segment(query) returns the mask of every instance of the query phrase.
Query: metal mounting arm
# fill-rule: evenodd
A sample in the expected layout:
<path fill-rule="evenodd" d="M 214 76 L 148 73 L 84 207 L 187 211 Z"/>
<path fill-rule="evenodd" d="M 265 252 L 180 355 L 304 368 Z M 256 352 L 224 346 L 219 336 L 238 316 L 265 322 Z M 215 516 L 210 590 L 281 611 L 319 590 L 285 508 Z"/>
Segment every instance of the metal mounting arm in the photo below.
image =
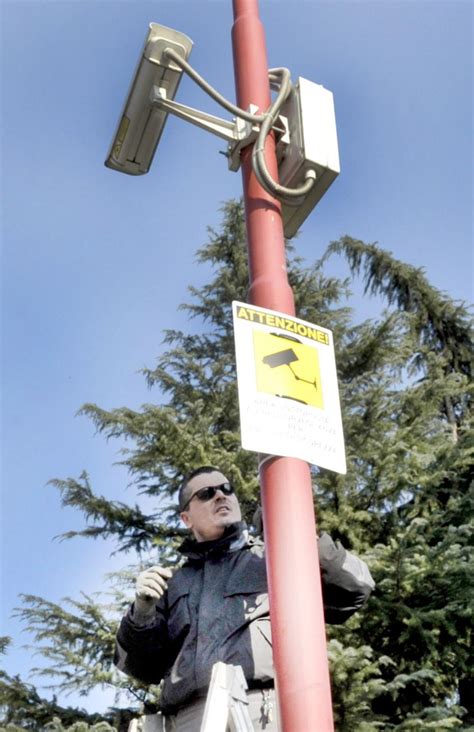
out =
<path fill-rule="evenodd" d="M 259 126 L 240 118 L 235 118 L 232 122 L 196 109 L 167 98 L 165 88 L 154 86 L 151 95 L 152 104 L 223 139 L 229 143 L 228 151 L 229 167 L 233 170 L 237 170 L 240 165 L 240 160 L 234 160 L 234 149 L 239 151 L 243 147 L 254 142 L 258 134 Z"/>
<path fill-rule="evenodd" d="M 229 143 L 226 154 L 228 161 L 229 169 L 235 172 L 240 168 L 240 153 L 241 149 L 253 143 L 257 138 L 260 128 L 260 124 L 254 124 L 237 116 L 232 122 L 213 115 L 209 114 L 167 98 L 166 88 L 153 86 L 150 97 L 152 105 L 156 106 L 225 140 Z M 279 134 L 287 132 L 287 119 L 279 119 L 280 126 L 274 127 Z M 257 107 L 250 104 L 249 113 L 256 113 Z"/>

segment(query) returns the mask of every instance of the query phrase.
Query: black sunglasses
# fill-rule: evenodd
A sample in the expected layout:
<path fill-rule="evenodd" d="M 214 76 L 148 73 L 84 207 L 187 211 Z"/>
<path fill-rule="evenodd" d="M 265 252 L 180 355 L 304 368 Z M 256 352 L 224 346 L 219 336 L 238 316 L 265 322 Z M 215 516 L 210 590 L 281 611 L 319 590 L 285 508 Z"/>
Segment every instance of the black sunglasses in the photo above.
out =
<path fill-rule="evenodd" d="M 191 495 L 189 499 L 185 502 L 181 508 L 181 512 L 182 511 L 186 510 L 192 500 L 197 497 L 199 501 L 204 502 L 211 500 L 219 489 L 223 494 L 227 496 L 234 494 L 234 487 L 228 482 L 222 484 L 214 486 L 205 487 L 196 491 L 196 492 Z"/>

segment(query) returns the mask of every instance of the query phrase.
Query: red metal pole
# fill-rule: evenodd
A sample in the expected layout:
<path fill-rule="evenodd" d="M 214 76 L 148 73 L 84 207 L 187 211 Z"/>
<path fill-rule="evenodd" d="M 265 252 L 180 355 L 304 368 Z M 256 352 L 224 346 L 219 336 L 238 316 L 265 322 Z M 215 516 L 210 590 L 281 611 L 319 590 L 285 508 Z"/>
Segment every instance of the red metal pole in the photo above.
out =
<path fill-rule="evenodd" d="M 279 706 L 280 725 L 283 732 L 331 732 L 333 728 L 332 710 L 318 554 L 310 472 L 307 463 L 291 458 L 273 457 L 261 462 L 260 475 L 273 641 L 273 651 Z M 295 315 L 294 297 L 287 277 L 285 244 L 279 203 L 260 186 L 252 171 L 250 146 L 241 153 L 250 275 L 249 299 L 254 304 Z M 253 102 L 262 112 L 268 108 L 270 101 L 265 35 L 258 11 L 258 0 L 233 0 L 234 22 L 232 33 L 236 87 L 238 104 L 245 109 Z M 266 161 L 271 174 L 277 179 L 277 168 L 274 140 L 269 136 L 266 145 Z"/>

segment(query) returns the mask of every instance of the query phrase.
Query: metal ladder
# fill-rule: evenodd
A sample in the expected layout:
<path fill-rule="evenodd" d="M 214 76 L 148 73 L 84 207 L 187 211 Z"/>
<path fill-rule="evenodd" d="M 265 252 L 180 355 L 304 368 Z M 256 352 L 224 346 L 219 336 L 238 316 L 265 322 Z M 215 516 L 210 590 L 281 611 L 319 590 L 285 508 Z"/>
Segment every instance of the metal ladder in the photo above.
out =
<path fill-rule="evenodd" d="M 250 718 L 246 693 L 247 683 L 241 667 L 217 662 L 213 667 L 205 709 L 200 732 L 254 732 L 254 728 Z"/>
<path fill-rule="evenodd" d="M 200 732 L 254 732 L 254 728 L 250 718 L 246 693 L 247 685 L 241 666 L 237 666 L 218 662 L 213 666 L 212 674 L 205 706 Z M 151 715 L 144 715 L 137 719 L 132 720 L 128 728 L 128 732 L 163 732 L 165 721 L 163 716 L 156 714 Z"/>

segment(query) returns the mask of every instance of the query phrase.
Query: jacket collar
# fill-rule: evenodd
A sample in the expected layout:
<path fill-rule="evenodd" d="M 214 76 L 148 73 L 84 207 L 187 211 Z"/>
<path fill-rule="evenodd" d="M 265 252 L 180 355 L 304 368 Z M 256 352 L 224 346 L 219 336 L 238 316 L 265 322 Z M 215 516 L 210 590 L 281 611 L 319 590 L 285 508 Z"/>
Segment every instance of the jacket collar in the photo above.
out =
<path fill-rule="evenodd" d="M 192 561 L 203 561 L 209 558 L 218 556 L 228 552 L 235 552 L 247 545 L 249 540 L 247 525 L 243 520 L 229 525 L 225 529 L 223 534 L 219 539 L 203 542 L 198 542 L 193 538 L 187 537 L 178 549 L 178 551 Z"/>

